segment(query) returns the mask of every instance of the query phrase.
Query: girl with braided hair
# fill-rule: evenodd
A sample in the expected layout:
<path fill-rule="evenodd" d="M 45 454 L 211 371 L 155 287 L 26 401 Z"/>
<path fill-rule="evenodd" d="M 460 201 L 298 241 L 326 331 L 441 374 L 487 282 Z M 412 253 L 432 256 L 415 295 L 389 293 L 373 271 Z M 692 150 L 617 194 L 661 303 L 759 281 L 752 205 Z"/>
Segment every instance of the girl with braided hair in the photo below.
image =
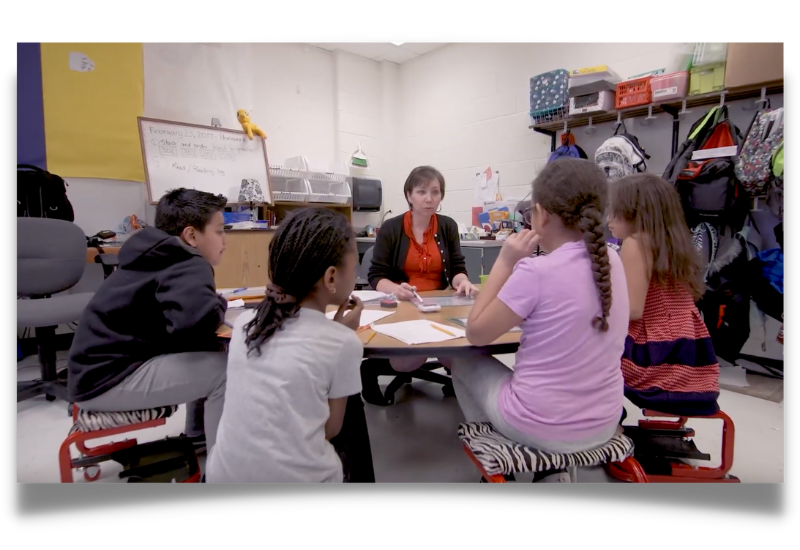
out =
<path fill-rule="evenodd" d="M 489 422 L 508 438 L 539 450 L 562 453 L 585 451 L 604 444 L 616 434 L 623 405 L 623 381 L 619 365 L 627 333 L 629 309 L 624 269 L 617 253 L 604 244 L 602 215 L 607 205 L 607 181 L 602 171 L 589 160 L 564 158 L 546 165 L 533 183 L 533 196 L 529 229 L 509 236 L 470 314 L 467 325 L 467 337 L 473 345 L 487 345 L 517 325 L 523 330 L 513 372 L 494 358 L 486 357 L 454 362 L 452 373 L 456 395 L 467 421 Z M 534 480 L 569 482 L 566 472 L 556 471 L 539 476 Z M 538 244 L 548 255 L 531 257 Z"/>
<path fill-rule="evenodd" d="M 350 298 L 355 285 L 357 258 L 356 240 L 345 216 L 327 209 L 305 208 L 294 213 L 282 222 L 269 246 L 269 279 L 266 296 L 256 309 L 244 312 L 235 321 L 228 353 L 226 397 L 228 401 L 223 411 L 216 445 L 208 461 L 207 479 L 210 483 L 374 481 L 368 435 L 361 398 L 360 365 L 364 349 L 356 334 L 363 306 L 357 298 Z M 325 317 L 326 307 L 339 306 L 333 321 Z"/>
<path fill-rule="evenodd" d="M 719 393 L 719 366 L 708 330 L 695 304 L 704 293 L 699 257 L 692 245 L 690 234 L 676 189 L 659 177 L 651 174 L 638 174 L 619 179 L 611 187 L 608 225 L 615 238 L 623 239 L 621 258 L 625 269 L 630 303 L 630 322 L 622 365 L 626 397 L 637 406 L 672 414 L 689 416 L 714 414 L 719 410 L 717 400 Z"/>

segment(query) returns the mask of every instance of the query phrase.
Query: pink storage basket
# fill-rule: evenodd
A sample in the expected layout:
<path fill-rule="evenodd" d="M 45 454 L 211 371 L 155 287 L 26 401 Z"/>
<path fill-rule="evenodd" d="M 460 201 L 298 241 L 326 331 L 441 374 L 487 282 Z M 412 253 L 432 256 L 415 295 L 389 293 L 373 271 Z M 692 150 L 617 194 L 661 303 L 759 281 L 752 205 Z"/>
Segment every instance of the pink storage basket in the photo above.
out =
<path fill-rule="evenodd" d="M 651 81 L 652 103 L 658 103 L 675 99 L 681 99 L 687 96 L 689 80 L 689 73 L 685 71 L 677 72 L 653 77 Z"/>

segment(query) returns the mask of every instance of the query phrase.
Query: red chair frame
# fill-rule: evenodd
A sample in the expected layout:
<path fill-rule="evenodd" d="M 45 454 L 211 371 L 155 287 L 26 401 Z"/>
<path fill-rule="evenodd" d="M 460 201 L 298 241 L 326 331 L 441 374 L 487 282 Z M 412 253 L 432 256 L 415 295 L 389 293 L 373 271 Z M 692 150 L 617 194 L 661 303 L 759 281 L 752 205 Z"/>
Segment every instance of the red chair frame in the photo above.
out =
<path fill-rule="evenodd" d="M 735 432 L 735 428 L 733 422 L 729 416 L 721 411 L 712 415 L 688 417 L 663 413 L 657 411 L 645 409 L 643 413 L 645 417 L 659 417 L 674 418 L 678 420 L 652 420 L 644 419 L 639 421 L 639 427 L 645 429 L 677 430 L 684 427 L 689 418 L 712 419 L 719 419 L 723 421 L 722 431 L 721 464 L 716 468 L 690 465 L 680 462 L 671 462 L 671 475 L 653 475 L 647 474 L 647 480 L 652 483 L 740 483 L 740 479 L 728 474 L 733 464 Z M 625 481 L 631 481 L 630 475 L 609 465 L 609 474 L 618 479 Z"/>
<path fill-rule="evenodd" d="M 93 447 L 87 447 L 85 442 L 105 437 L 166 425 L 166 418 L 161 418 L 140 423 L 112 428 L 86 432 L 76 431 L 72 433 L 62 442 L 59 452 L 59 463 L 61 483 L 74 483 L 72 470 L 81 467 L 96 465 L 102 462 L 110 460 L 110 455 L 115 452 L 136 446 L 138 441 L 133 439 L 110 443 Z M 73 443 L 84 458 L 77 460 L 71 458 L 70 448 Z M 93 476 L 84 471 L 84 479 L 89 482 L 94 481 L 99 478 L 100 472 Z M 187 483 L 200 483 L 200 472 L 185 482 Z M 79 408 L 73 404 L 73 421 L 77 422 Z M 97 460 L 86 464 L 85 458 L 96 458 Z"/>

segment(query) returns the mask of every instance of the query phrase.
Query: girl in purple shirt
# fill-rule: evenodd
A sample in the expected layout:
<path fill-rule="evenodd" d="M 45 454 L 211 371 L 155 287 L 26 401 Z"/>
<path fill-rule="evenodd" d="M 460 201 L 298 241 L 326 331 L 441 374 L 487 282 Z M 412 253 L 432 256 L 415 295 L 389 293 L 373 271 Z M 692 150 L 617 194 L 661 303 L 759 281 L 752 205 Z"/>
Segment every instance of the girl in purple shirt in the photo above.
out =
<path fill-rule="evenodd" d="M 616 434 L 623 405 L 623 381 L 620 365 L 629 323 L 629 304 L 624 270 L 617 252 L 607 247 L 603 238 L 603 219 L 607 198 L 607 182 L 602 172 L 590 160 L 562 159 L 546 165 L 533 183 L 533 199 L 530 214 L 531 231 L 525 230 L 508 238 L 471 312 L 467 325 L 467 337 L 473 345 L 487 345 L 517 325 L 523 330 L 513 372 L 491 356 L 456 362 L 452 370 L 455 392 L 467 420 L 491 422 L 498 431 L 510 439 L 544 451 L 564 453 L 583 451 L 602 445 Z M 567 481 L 569 477 L 555 471 L 551 481 Z M 537 244 L 549 254 L 531 257 Z"/>

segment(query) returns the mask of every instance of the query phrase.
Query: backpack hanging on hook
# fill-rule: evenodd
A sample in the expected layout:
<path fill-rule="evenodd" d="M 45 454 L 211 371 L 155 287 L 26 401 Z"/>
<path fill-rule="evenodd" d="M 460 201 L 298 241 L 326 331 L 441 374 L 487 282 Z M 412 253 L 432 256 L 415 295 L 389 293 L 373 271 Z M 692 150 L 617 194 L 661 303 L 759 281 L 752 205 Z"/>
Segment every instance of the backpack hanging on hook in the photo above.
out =
<path fill-rule="evenodd" d="M 577 158 L 588 159 L 588 157 L 584 150 L 576 144 L 575 137 L 568 128 L 567 131 L 561 135 L 561 146 L 552 152 L 548 160 L 548 163 L 552 162 L 561 158 Z"/>
<path fill-rule="evenodd" d="M 638 138 L 628 133 L 624 121 L 621 120 L 616 124 L 614 134 L 604 142 L 597 150 L 594 157 L 595 162 L 604 172 L 609 181 L 617 180 L 626 176 L 647 171 L 646 159 L 650 158 L 639 143 Z"/>

